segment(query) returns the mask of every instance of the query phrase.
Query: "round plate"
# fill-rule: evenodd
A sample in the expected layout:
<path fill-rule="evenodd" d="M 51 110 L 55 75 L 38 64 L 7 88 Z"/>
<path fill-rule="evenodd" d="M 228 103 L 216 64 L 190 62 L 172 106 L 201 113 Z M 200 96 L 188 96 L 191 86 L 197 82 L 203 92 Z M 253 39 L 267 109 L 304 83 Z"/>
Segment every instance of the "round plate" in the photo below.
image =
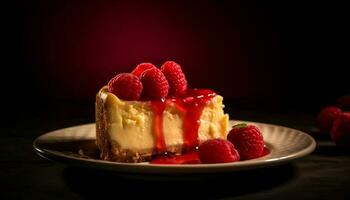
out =
<path fill-rule="evenodd" d="M 33 146 L 37 154 L 46 159 L 58 161 L 71 165 L 101 169 L 106 170 L 111 170 L 119 173 L 132 174 L 161 174 L 165 175 L 174 174 L 190 174 L 213 173 L 233 171 L 264 167 L 285 163 L 304 156 L 310 153 L 315 149 L 316 143 L 312 137 L 301 131 L 281 126 L 269 124 L 245 121 L 229 121 L 231 126 L 238 123 L 244 123 L 256 125 L 262 132 L 266 146 L 271 151 L 268 155 L 255 159 L 248 160 L 230 163 L 208 164 L 165 165 L 142 163 L 125 163 L 105 161 L 99 159 L 99 152 L 95 144 L 95 124 L 88 124 L 61 129 L 44 134 L 39 137 L 34 141 Z"/>

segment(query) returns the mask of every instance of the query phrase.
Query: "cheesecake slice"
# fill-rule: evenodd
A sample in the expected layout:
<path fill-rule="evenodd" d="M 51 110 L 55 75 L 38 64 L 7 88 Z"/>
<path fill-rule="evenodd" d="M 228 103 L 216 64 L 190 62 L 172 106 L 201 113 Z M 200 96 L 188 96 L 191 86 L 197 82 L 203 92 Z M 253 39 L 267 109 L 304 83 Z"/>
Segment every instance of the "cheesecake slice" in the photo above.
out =
<path fill-rule="evenodd" d="M 215 138 L 227 139 L 228 127 L 229 116 L 223 112 L 223 97 L 210 90 L 204 89 L 188 89 L 184 95 L 173 97 L 168 97 L 157 100 L 145 100 L 129 101 L 123 100 L 108 91 L 108 87 L 106 86 L 100 90 L 96 96 L 96 142 L 99 149 L 103 160 L 123 162 L 141 162 L 151 160 L 154 156 L 166 153 L 177 154 L 193 150 L 204 141 Z"/>

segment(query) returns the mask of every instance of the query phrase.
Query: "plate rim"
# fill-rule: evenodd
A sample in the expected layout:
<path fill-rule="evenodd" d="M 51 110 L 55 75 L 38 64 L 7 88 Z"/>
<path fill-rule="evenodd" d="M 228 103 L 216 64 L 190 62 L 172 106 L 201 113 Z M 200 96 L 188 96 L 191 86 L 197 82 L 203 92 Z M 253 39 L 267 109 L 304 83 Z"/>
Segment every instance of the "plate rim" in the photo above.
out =
<path fill-rule="evenodd" d="M 272 158 L 265 160 L 260 160 L 258 163 L 255 159 L 237 162 L 229 163 L 199 164 L 174 165 L 164 164 L 134 163 L 126 163 L 92 159 L 76 157 L 67 155 L 58 151 L 51 150 L 38 147 L 37 143 L 39 139 L 45 135 L 48 135 L 61 130 L 72 128 L 78 128 L 84 126 L 92 126 L 96 123 L 90 123 L 67 127 L 50 131 L 40 135 L 34 140 L 32 145 L 35 152 L 41 157 L 48 160 L 57 161 L 61 163 L 82 166 L 87 165 L 87 167 L 98 168 L 102 167 L 106 170 L 109 170 L 122 172 L 162 174 L 170 171 L 175 172 L 181 168 L 181 173 L 198 173 L 207 172 L 208 170 L 217 169 L 221 172 L 228 171 L 234 171 L 278 165 L 303 157 L 313 152 L 316 147 L 316 142 L 314 138 L 308 134 L 300 130 L 280 125 L 252 121 L 240 120 L 229 120 L 230 123 L 244 123 L 257 124 L 265 126 L 272 126 L 295 131 L 306 136 L 310 140 L 310 144 L 306 147 L 294 153 L 284 156 L 276 158 Z M 124 168 L 130 168 L 127 170 Z"/>

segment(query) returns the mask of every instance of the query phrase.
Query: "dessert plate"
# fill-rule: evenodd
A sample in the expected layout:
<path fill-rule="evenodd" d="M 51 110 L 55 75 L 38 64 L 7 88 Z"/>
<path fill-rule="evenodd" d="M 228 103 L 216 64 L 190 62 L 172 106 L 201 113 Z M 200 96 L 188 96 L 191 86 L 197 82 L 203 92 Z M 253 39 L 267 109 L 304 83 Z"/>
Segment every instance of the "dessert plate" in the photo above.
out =
<path fill-rule="evenodd" d="M 246 121 L 235 121 L 230 120 L 230 125 L 241 123 L 255 124 L 260 129 L 264 137 L 266 147 L 270 150 L 269 154 L 259 158 L 231 163 L 207 164 L 164 165 L 156 164 L 151 164 L 147 162 L 141 163 L 125 163 L 105 161 L 99 159 L 99 152 L 95 144 L 95 124 L 88 124 L 61 129 L 44 134 L 37 138 L 33 143 L 34 149 L 38 155 L 46 159 L 57 161 L 70 165 L 82 167 L 87 167 L 105 170 L 110 170 L 122 174 L 129 174 L 133 175 L 142 174 L 156 175 L 183 174 L 192 174 L 213 173 L 234 171 L 265 167 L 282 164 L 304 156 L 310 153 L 315 149 L 316 143 L 312 137 L 301 131 L 286 127 L 269 124 Z"/>

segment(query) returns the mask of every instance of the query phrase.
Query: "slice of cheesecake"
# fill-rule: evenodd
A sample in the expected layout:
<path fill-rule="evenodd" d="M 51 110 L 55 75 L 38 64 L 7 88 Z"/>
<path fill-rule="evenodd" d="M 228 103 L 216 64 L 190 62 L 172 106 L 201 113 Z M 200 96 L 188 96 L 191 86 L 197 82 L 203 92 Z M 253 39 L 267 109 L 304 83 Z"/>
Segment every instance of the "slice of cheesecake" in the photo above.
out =
<path fill-rule="evenodd" d="M 126 101 L 109 92 L 107 87 L 103 87 L 96 96 L 96 139 L 97 145 L 100 150 L 102 159 L 111 161 L 128 162 L 139 162 L 151 160 L 153 156 L 166 153 L 171 153 L 178 154 L 195 149 L 201 143 L 209 139 L 218 138 L 226 139 L 228 131 L 228 115 L 224 113 L 223 109 L 222 96 L 216 94 L 212 91 L 195 89 L 189 90 L 185 94 L 180 97 L 168 97 L 165 99 L 144 101 L 140 100 L 136 101 Z"/>

